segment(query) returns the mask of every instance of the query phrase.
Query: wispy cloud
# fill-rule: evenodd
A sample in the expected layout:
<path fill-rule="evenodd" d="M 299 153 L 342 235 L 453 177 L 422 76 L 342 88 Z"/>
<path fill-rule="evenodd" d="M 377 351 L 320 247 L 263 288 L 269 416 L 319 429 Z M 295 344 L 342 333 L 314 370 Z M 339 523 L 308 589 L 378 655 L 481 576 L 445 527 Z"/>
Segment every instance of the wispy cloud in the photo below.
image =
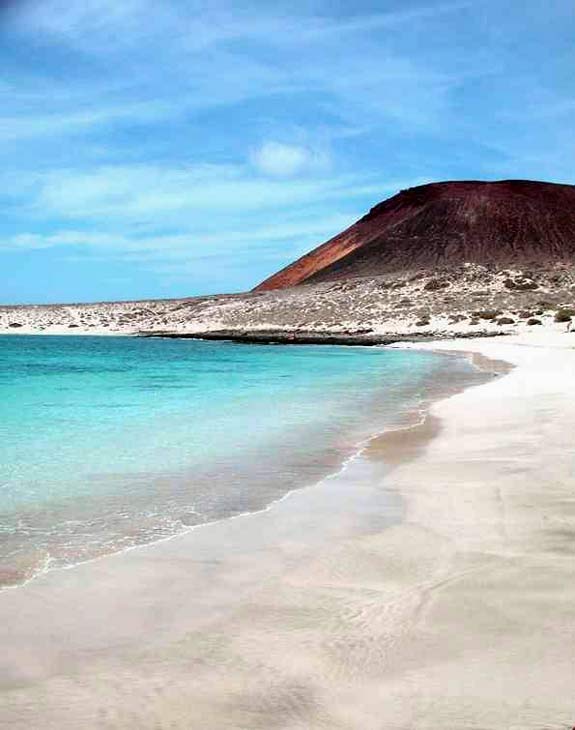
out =
<path fill-rule="evenodd" d="M 169 225 L 181 220 L 182 214 L 204 219 L 215 215 L 245 215 L 283 207 L 290 209 L 296 206 L 318 205 L 327 200 L 342 198 L 352 199 L 389 187 L 378 180 L 348 175 L 300 177 L 296 179 L 272 179 L 252 171 L 248 166 L 223 165 L 171 166 L 131 165 L 127 166 L 106 166 L 88 171 L 64 170 L 36 176 L 35 195 L 30 195 L 28 184 L 26 198 L 29 205 L 28 211 L 40 216 L 53 216 L 88 220 L 115 219 Z"/>
<path fill-rule="evenodd" d="M 233 12 L 227 2 L 187 5 L 172 2 L 160 5 L 146 0 L 46 0 L 24 4 L 15 27 L 25 34 L 43 37 L 46 42 L 77 52 L 80 65 L 68 83 L 72 90 L 88 83 L 92 94 L 94 77 L 98 78 L 97 97 L 87 95 L 79 107 L 64 103 L 53 111 L 60 121 L 29 106 L 29 118 L 24 114 L 3 120 L 3 126 L 13 138 L 94 128 L 130 118 L 142 121 L 197 112 L 223 105 L 230 105 L 274 95 L 315 94 L 329 107 L 330 113 L 347 121 L 352 113 L 414 121 L 417 116 L 425 123 L 454 80 L 451 76 L 395 52 L 390 41 L 383 45 L 375 33 L 395 30 L 398 26 L 421 23 L 463 10 L 468 3 L 448 3 L 351 18 L 341 18 L 285 11 L 273 12 L 260 5 Z M 39 103 L 50 103 L 53 81 L 48 70 L 44 72 L 44 97 Z M 110 87 L 101 86 L 102 74 L 110 76 Z M 349 45 L 349 35 L 358 37 Z"/>
<path fill-rule="evenodd" d="M 178 261 L 180 278 L 186 271 L 217 259 L 219 271 L 233 269 L 250 287 L 257 279 L 253 272 L 255 261 L 260 277 L 272 268 L 283 265 L 354 222 L 364 211 L 366 197 L 372 204 L 382 196 L 423 180 L 389 180 L 357 178 L 350 176 L 311 175 L 307 178 L 270 178 L 247 164 L 241 166 L 215 165 L 176 168 L 151 166 L 103 167 L 87 173 L 73 169 L 36 175 L 19 190 L 13 179 L 4 179 L 11 196 L 22 205 L 22 229 L 0 239 L 0 252 L 62 251 L 64 256 L 85 257 L 131 262 L 162 275 Z M 8 193 L 0 180 L 0 197 Z M 59 228 L 53 229 L 53 221 L 58 221 Z"/>
<path fill-rule="evenodd" d="M 141 260 L 190 260 L 218 257 L 225 251 L 232 252 L 262 244 L 262 251 L 269 244 L 282 241 L 321 236 L 337 231 L 353 223 L 353 217 L 346 215 L 333 215 L 321 220 L 311 221 L 307 219 L 270 226 L 257 226 L 244 230 L 231 229 L 218 232 L 192 231 L 175 235 L 160 235 L 150 236 L 134 234 L 130 236 L 120 233 L 106 233 L 83 230 L 63 230 L 48 234 L 36 233 L 19 233 L 2 240 L 0 248 L 15 250 L 28 250 L 54 248 L 81 247 L 120 256 L 136 254 Z"/>
<path fill-rule="evenodd" d="M 94 129 L 100 130 L 128 120 L 142 122 L 158 121 L 167 116 L 172 116 L 174 112 L 173 106 L 160 102 L 151 101 L 131 104 L 112 106 L 102 108 L 94 107 L 65 112 L 54 112 L 50 114 L 7 116 L 0 116 L 0 135 L 5 142 L 10 142 L 39 137 L 47 137 L 82 134 Z"/>

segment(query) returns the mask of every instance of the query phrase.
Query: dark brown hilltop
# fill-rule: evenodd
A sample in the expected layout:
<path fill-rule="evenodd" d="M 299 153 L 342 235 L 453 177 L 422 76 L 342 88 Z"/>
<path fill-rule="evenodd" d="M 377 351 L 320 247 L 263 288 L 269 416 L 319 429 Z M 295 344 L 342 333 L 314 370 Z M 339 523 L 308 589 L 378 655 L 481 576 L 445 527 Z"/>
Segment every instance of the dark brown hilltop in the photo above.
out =
<path fill-rule="evenodd" d="M 344 231 L 259 284 L 254 291 L 263 291 L 289 287 L 304 283 L 315 283 L 359 277 L 374 277 L 384 274 L 413 270 L 439 268 L 468 262 L 486 265 L 533 265 L 575 261 L 575 186 L 522 180 L 508 180 L 496 182 L 465 181 L 433 183 L 405 190 L 372 208 L 368 214 Z"/>

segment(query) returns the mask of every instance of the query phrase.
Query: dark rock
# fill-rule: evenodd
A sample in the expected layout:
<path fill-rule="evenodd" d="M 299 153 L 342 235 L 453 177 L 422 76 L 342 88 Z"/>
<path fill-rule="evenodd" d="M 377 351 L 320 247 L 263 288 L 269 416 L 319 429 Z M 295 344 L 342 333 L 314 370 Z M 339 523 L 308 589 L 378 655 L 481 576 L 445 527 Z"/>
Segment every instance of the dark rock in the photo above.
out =
<path fill-rule="evenodd" d="M 542 325 L 542 321 L 539 319 L 532 317 L 527 320 L 526 324 L 530 326 L 538 325 Z"/>
<path fill-rule="evenodd" d="M 419 335 L 374 335 L 371 330 L 355 332 L 351 334 L 345 332 L 289 331 L 279 330 L 257 331 L 235 330 L 221 330 L 192 333 L 173 332 L 167 331 L 139 332 L 138 336 L 155 338 L 155 337 L 175 339 L 196 339 L 218 341 L 226 340 L 249 344 L 313 344 L 364 345 L 369 346 L 386 344 L 417 339 L 431 339 L 427 336 Z"/>
<path fill-rule="evenodd" d="M 497 320 L 497 324 L 501 326 L 502 325 L 508 325 L 515 324 L 515 320 L 513 318 L 509 317 L 501 317 Z"/>
<path fill-rule="evenodd" d="M 9 323 L 8 327 L 9 326 L 11 328 L 20 328 L 23 326 L 22 324 L 13 322 L 14 323 Z"/>

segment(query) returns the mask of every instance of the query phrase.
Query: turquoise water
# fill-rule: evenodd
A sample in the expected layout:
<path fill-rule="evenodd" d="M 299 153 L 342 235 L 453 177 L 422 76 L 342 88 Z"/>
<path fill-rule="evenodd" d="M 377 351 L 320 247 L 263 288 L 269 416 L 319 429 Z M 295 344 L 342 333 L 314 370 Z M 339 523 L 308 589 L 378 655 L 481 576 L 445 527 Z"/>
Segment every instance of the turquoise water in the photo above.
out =
<path fill-rule="evenodd" d="M 65 565 L 171 535 L 202 523 L 265 507 L 295 487 L 310 484 L 338 468 L 361 441 L 419 403 L 431 376 L 445 366 L 445 359 L 425 353 L 376 348 L 247 346 L 241 344 L 133 338 L 4 336 L 0 342 L 0 584 L 17 583 L 42 570 Z"/>

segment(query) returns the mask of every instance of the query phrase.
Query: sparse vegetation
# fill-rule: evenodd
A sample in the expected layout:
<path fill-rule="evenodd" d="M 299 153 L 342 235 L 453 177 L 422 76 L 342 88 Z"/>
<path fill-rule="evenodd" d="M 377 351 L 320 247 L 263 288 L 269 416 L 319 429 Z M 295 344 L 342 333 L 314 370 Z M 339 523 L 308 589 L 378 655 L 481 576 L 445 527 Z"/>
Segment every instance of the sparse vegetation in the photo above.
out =
<path fill-rule="evenodd" d="M 483 310 L 479 311 L 476 311 L 472 313 L 473 318 L 485 320 L 493 320 L 502 313 L 500 310 Z"/>
<path fill-rule="evenodd" d="M 554 318 L 555 322 L 560 323 L 565 323 L 570 322 L 575 315 L 575 309 L 571 308 L 560 308 L 556 313 Z"/>
<path fill-rule="evenodd" d="M 444 280 L 431 279 L 423 286 L 424 290 L 432 292 L 441 290 L 449 287 L 450 283 Z"/>
<path fill-rule="evenodd" d="M 18 332 L 9 325 L 16 324 L 29 328 L 61 331 L 72 323 L 86 331 L 98 329 L 110 332 L 127 332 L 169 330 L 183 332 L 217 328 L 246 331 L 263 328 L 294 331 L 333 330 L 354 332 L 369 325 L 377 332 L 401 333 L 425 330 L 453 336 L 469 328 L 472 335 L 506 328 L 497 326 L 497 319 L 511 318 L 525 326 L 533 318 L 545 325 L 552 322 L 557 312 L 564 323 L 575 322 L 575 305 L 574 301 L 575 267 L 561 269 L 561 286 L 552 284 L 550 279 L 559 272 L 556 267 L 538 268 L 534 274 L 510 269 L 503 271 L 496 266 L 469 264 L 438 269 L 386 274 L 373 279 L 340 280 L 290 289 L 223 296 L 205 296 L 192 299 L 145 302 L 125 302 L 84 305 L 33 307 L 0 307 L 0 330 Z M 544 291 L 510 290 L 502 285 L 505 279 L 527 279 L 532 276 Z M 449 288 L 440 287 L 432 291 L 423 287 L 430 282 L 449 282 Z"/>

